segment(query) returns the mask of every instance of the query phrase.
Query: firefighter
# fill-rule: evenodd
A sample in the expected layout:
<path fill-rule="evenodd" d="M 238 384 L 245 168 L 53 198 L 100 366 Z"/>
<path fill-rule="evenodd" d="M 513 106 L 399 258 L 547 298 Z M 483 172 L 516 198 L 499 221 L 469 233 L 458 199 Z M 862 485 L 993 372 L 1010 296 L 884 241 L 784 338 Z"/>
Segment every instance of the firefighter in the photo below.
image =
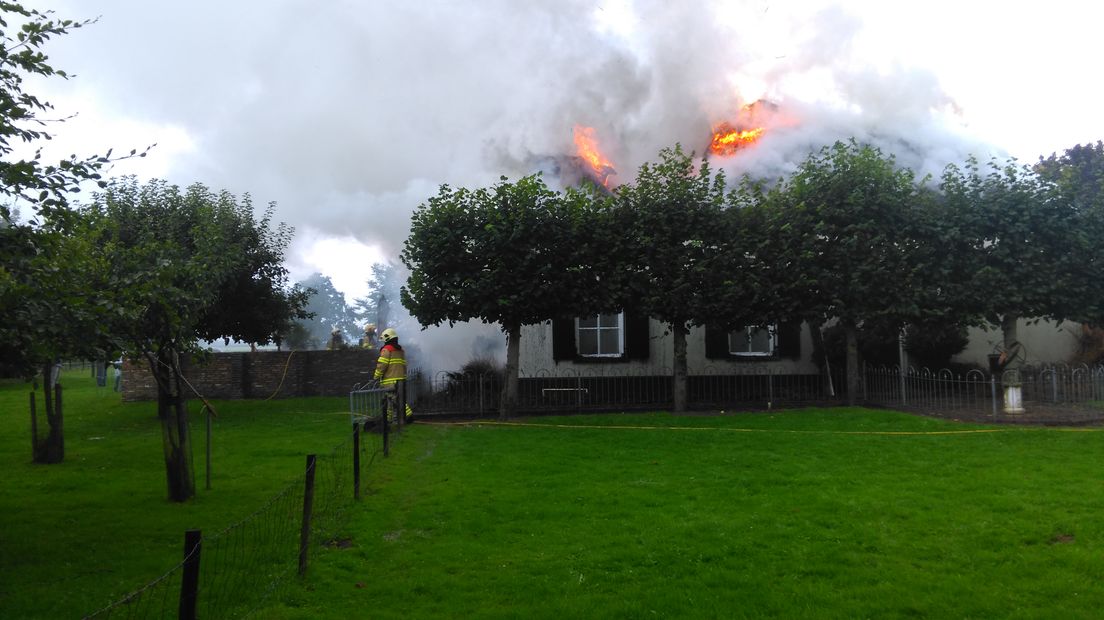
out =
<path fill-rule="evenodd" d="M 361 341 L 361 346 L 364 348 L 375 349 L 378 343 L 377 340 L 376 325 L 369 323 L 365 325 L 364 332 L 366 333 Z"/>
<path fill-rule="evenodd" d="M 374 373 L 374 378 L 384 390 L 388 390 L 385 395 L 388 403 L 388 415 L 391 420 L 397 407 L 397 392 L 401 381 L 405 389 L 406 369 L 405 354 L 398 340 L 397 332 L 392 328 L 386 328 L 381 335 L 384 345 L 380 350 Z M 411 421 L 413 413 L 410 404 L 405 404 L 405 421 Z"/>
<path fill-rule="evenodd" d="M 331 337 L 326 349 L 333 351 L 345 349 L 344 339 L 340 328 L 334 327 L 331 332 Z"/>

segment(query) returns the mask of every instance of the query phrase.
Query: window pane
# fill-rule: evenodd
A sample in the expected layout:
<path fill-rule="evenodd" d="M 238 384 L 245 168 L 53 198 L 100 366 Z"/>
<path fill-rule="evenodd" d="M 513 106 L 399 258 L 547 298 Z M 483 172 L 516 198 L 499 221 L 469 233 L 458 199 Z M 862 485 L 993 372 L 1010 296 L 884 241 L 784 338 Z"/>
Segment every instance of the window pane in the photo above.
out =
<path fill-rule="evenodd" d="M 619 330 L 615 329 L 604 329 L 600 331 L 600 352 L 603 354 L 620 354 L 619 337 Z"/>
<path fill-rule="evenodd" d="M 578 320 L 578 326 L 581 328 L 592 328 L 597 326 L 598 317 L 593 315 L 586 317 L 580 317 Z"/>
<path fill-rule="evenodd" d="M 599 323 L 601 327 L 619 327 L 620 323 L 620 314 L 604 314 L 599 316 Z"/>
<path fill-rule="evenodd" d="M 752 330 L 751 334 L 749 351 L 756 353 L 771 353 L 770 330 L 763 328 Z"/>
<path fill-rule="evenodd" d="M 598 353 L 598 338 L 596 330 L 579 330 L 578 335 L 578 354 L 583 355 L 594 355 Z"/>
<path fill-rule="evenodd" d="M 731 332 L 729 338 L 729 349 L 731 353 L 745 353 L 749 351 L 749 342 L 747 336 L 747 329 L 745 328 L 740 330 Z"/>

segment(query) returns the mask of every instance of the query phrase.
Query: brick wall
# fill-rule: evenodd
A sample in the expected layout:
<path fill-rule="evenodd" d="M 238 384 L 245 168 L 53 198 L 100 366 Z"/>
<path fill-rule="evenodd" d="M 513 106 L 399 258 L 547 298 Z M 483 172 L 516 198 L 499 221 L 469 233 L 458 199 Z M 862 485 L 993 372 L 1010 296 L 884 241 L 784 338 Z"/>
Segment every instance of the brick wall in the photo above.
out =
<path fill-rule="evenodd" d="M 302 396 L 345 396 L 355 385 L 370 381 L 378 350 L 351 349 L 339 351 L 298 351 L 290 352 L 268 351 L 233 353 L 214 353 L 206 363 L 184 362 L 184 375 L 201 395 L 214 399 L 265 399 L 275 394 L 275 399 Z M 124 364 L 122 397 L 124 401 L 152 400 L 156 398 L 156 386 L 146 362 L 126 360 Z"/>

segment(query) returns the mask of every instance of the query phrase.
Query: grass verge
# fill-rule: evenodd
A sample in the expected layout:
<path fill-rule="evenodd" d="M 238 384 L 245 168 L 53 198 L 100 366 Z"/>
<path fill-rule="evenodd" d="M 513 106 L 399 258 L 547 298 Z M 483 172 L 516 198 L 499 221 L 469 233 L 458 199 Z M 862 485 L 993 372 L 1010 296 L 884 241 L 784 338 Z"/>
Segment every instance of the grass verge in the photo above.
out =
<path fill-rule="evenodd" d="M 159 423 L 154 403 L 122 403 L 119 394 L 95 386 L 89 371 L 67 371 L 64 376 L 66 461 L 56 465 L 36 465 L 31 462 L 28 384 L 12 381 L 0 382 L 0 467 L 5 474 L 0 482 L 0 618 L 50 618 L 81 617 L 104 607 L 160 575 L 182 559 L 183 531 L 194 527 L 209 535 L 248 517 L 304 471 L 306 453 L 326 454 L 347 437 L 348 414 L 345 398 L 332 398 L 215 402 L 218 415 L 212 426 L 212 490 L 205 490 L 204 459 L 206 440 L 198 400 L 190 403 L 198 495 L 184 504 L 168 502 Z M 40 434 L 44 425 L 40 393 Z"/>
<path fill-rule="evenodd" d="M 333 543 L 315 552 L 307 579 L 293 580 L 254 617 L 274 618 L 563 617 L 1096 617 L 1103 606 L 1104 475 L 1098 466 L 1104 434 L 1096 430 L 972 426 L 887 411 L 835 409 L 712 416 L 637 414 L 533 418 L 517 425 L 413 425 L 388 459 L 378 460 L 366 472 L 367 493 Z M 37 618 L 77 617 L 100 608 L 179 562 L 184 529 L 219 530 L 253 512 L 302 472 L 304 453 L 326 452 L 345 437 L 345 402 L 341 398 L 216 403 L 213 490 L 202 489 L 203 424 L 193 419 L 199 494 L 182 506 L 166 501 L 159 426 L 151 403 L 126 404 L 79 373 L 66 375 L 66 462 L 53 466 L 31 465 L 25 385 L 0 383 L 0 461 L 7 475 L 0 484 L 0 617 Z"/>
<path fill-rule="evenodd" d="M 373 476 L 373 490 L 348 527 L 349 546 L 325 550 L 312 566 L 310 576 L 262 614 L 270 618 L 593 617 L 1064 617 L 1097 617 L 1104 604 L 1104 522 L 1104 475 L 1099 466 L 1104 433 L 1087 430 L 971 426 L 886 411 L 834 409 L 707 417 L 654 414 L 533 419 L 538 425 L 415 426 L 408 430 L 402 448 Z"/>

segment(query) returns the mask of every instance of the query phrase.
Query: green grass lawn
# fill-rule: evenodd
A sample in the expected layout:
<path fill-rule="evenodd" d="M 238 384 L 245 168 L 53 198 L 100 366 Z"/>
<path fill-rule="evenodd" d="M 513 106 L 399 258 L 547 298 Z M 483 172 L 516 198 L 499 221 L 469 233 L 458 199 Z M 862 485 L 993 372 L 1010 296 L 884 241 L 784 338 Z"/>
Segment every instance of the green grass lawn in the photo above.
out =
<path fill-rule="evenodd" d="M 984 429 L 896 413 L 858 409 L 830 409 L 713 417 L 649 414 L 531 419 L 556 426 L 413 426 L 401 449 L 375 477 L 375 494 L 364 501 L 349 527 L 350 547 L 329 549 L 313 564 L 310 578 L 261 615 L 273 618 L 419 617 L 536 618 L 625 617 L 855 617 L 1091 618 L 1104 609 L 1104 433 L 1003 427 L 994 432 L 951 434 L 904 434 Z"/>
<path fill-rule="evenodd" d="M 710 416 L 639 414 L 531 418 L 518 425 L 413 425 L 386 458 L 366 469 L 367 494 L 349 514 L 338 543 L 316 550 L 306 580 L 291 579 L 254 617 L 266 618 L 839 617 L 1096 618 L 1104 607 L 1104 431 L 972 426 L 892 412 L 856 408 Z M 218 530 L 253 512 L 302 471 L 304 453 L 328 451 L 346 435 L 343 398 L 221 403 L 215 429 L 213 490 L 203 490 L 203 425 L 195 418 L 198 497 L 182 506 L 166 502 L 158 423 L 151 403 L 127 404 L 73 372 L 67 379 L 67 461 L 59 466 L 31 465 L 25 386 L 0 384 L 0 460 L 7 475 L 0 484 L 0 618 L 75 617 L 98 609 L 179 561 L 184 529 Z"/>
<path fill-rule="evenodd" d="M 0 514 L 0 618 L 71 618 L 94 612 L 159 576 L 182 559 L 184 530 L 198 527 L 208 536 L 246 518 L 303 472 L 307 453 L 327 454 L 347 436 L 348 418 L 346 399 L 330 398 L 259 401 L 215 402 L 219 416 L 212 425 L 212 490 L 205 490 L 204 455 L 206 446 L 204 423 L 196 400 L 190 404 L 198 496 L 184 504 L 168 502 L 159 423 L 154 403 L 122 403 L 119 394 L 95 386 L 89 371 L 68 371 L 64 376 L 66 458 L 60 465 L 35 465 L 31 461 L 28 385 L 12 381 L 0 383 Z M 39 393 L 40 434 L 44 426 L 43 404 Z"/>

